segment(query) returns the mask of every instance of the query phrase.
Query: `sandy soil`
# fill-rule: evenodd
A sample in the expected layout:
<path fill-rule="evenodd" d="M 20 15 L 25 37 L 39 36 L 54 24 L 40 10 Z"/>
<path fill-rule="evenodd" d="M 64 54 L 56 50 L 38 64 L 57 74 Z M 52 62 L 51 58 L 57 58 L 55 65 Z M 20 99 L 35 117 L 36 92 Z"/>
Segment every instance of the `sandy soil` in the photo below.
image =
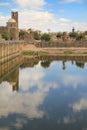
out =
<path fill-rule="evenodd" d="M 22 51 L 29 51 L 30 50 L 36 52 L 43 51 L 44 52 L 48 52 L 50 54 L 62 54 L 66 51 L 70 51 L 74 53 L 75 54 L 86 54 L 87 56 L 86 52 L 87 54 L 87 48 L 72 48 L 74 47 L 68 48 L 38 48 L 31 44 L 21 44 L 20 46 Z"/>

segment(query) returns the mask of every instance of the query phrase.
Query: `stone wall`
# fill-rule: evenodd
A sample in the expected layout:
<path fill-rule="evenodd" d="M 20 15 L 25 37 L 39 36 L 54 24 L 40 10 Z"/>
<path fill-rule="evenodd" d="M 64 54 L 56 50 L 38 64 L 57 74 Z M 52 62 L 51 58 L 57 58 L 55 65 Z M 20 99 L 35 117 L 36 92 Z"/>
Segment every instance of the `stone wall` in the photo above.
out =
<path fill-rule="evenodd" d="M 0 31 L 1 35 L 2 33 L 7 31 L 7 27 L 1 26 L 0 27 Z"/>
<path fill-rule="evenodd" d="M 0 41 L 2 38 L 1 33 L 0 35 Z"/>
<path fill-rule="evenodd" d="M 61 41 L 55 42 L 47 42 L 43 41 L 43 42 L 38 43 L 37 47 L 61 47 L 59 48 L 63 47 L 67 47 L 65 48 L 70 47 L 87 47 L 87 41 L 63 41 L 59 42 Z"/>
<path fill-rule="evenodd" d="M 22 63 L 22 57 L 20 56 L 18 56 L 14 58 L 9 60 L 8 61 L 1 64 L 0 65 L 0 84 L 2 81 L 6 81 L 10 83 L 9 84 L 11 85 L 13 91 L 18 91 L 19 87 L 19 67 Z"/>
<path fill-rule="evenodd" d="M 8 60 L 13 58 L 19 55 L 20 55 L 20 47 L 19 43 L 0 43 L 0 63 L 2 63 L 8 61 Z"/>
<path fill-rule="evenodd" d="M 19 39 L 22 40 L 24 40 L 28 43 L 34 43 L 34 34 L 33 33 L 29 33 L 25 31 L 22 31 L 25 33 L 22 35 L 20 35 Z"/>

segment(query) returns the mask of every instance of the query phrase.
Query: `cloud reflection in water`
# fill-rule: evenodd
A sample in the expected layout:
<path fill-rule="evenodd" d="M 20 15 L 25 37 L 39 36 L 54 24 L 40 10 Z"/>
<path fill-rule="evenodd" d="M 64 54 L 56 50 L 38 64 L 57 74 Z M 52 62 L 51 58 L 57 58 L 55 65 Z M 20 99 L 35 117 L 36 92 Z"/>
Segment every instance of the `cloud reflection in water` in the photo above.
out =
<path fill-rule="evenodd" d="M 31 119 L 34 118 L 42 118 L 44 115 L 45 114 L 44 111 L 40 110 L 39 107 L 44 101 L 50 89 L 52 88 L 56 89 L 60 87 L 59 86 L 57 83 L 53 82 L 44 82 L 44 80 L 42 80 L 44 77 L 44 72 L 42 70 L 38 69 L 37 70 L 33 69 L 27 69 L 29 68 L 20 70 L 19 82 L 19 86 L 20 90 L 19 92 L 14 92 L 14 93 L 11 91 L 12 87 L 8 82 L 3 82 L 0 86 L 1 86 L 0 89 L 3 89 L 1 90 L 0 91 L 0 96 L 1 94 L 0 103 L 0 116 L 5 116 L 5 117 L 9 115 L 10 114 L 15 114 L 13 113 L 22 114 L 26 116 L 26 117 Z M 37 86 L 37 89 L 32 93 L 28 90 L 33 87 L 36 86 Z M 2 87 L 3 86 L 5 87 Z"/>

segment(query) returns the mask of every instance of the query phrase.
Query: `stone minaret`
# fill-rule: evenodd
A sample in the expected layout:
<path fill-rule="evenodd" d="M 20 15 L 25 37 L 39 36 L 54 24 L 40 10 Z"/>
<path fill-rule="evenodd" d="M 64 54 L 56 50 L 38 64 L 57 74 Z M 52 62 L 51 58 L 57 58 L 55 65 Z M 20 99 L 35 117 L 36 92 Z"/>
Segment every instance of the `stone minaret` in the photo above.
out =
<path fill-rule="evenodd" d="M 17 24 L 17 28 L 18 26 L 18 12 L 11 12 L 11 17 L 13 20 L 14 18 Z"/>
<path fill-rule="evenodd" d="M 73 26 L 72 30 L 73 34 L 75 32 L 75 28 Z"/>

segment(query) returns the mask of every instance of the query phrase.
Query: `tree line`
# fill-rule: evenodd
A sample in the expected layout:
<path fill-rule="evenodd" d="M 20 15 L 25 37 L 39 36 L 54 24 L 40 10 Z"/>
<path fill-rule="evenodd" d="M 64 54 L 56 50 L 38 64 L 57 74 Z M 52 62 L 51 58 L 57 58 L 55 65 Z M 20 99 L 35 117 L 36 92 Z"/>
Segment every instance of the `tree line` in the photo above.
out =
<path fill-rule="evenodd" d="M 79 40 L 85 40 L 85 36 L 87 35 L 87 31 L 86 31 L 82 33 L 74 32 L 68 32 L 70 33 L 64 32 L 59 32 L 56 34 L 56 38 L 59 39 L 65 40 L 67 36 L 72 39 Z M 41 40 L 46 41 L 50 41 L 52 36 L 50 33 L 44 33 L 42 34 L 35 31 L 35 32 L 31 30 L 30 29 L 30 34 L 31 32 L 35 40 Z M 4 32 L 1 34 L 3 39 L 8 40 L 9 40 L 10 36 L 10 33 L 8 32 Z M 22 37 L 23 37 L 25 33 L 25 31 L 21 30 L 19 32 L 19 40 L 21 36 Z"/>

